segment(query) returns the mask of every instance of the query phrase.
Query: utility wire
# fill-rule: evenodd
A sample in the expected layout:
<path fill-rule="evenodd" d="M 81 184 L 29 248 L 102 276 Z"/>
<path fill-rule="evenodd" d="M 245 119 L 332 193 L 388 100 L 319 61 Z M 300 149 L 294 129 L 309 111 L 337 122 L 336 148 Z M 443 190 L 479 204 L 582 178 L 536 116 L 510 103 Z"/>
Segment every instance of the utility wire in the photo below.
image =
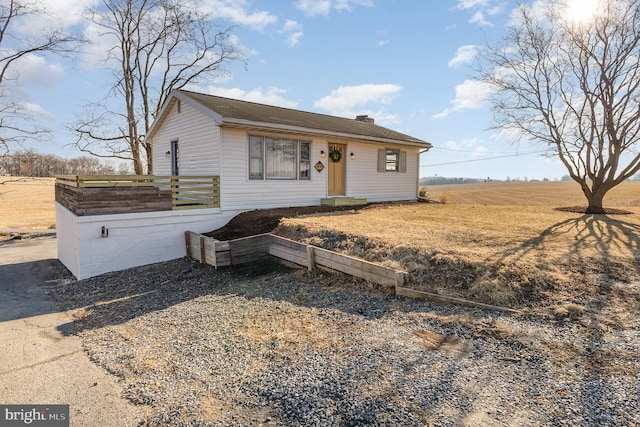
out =
<path fill-rule="evenodd" d="M 547 152 L 545 151 L 535 151 L 533 152 L 529 152 L 519 153 L 501 156 L 488 157 L 476 159 L 465 160 L 449 162 L 436 164 L 422 165 L 420 166 L 421 168 L 426 167 L 430 167 L 446 165 L 457 164 L 463 163 L 476 162 L 490 160 L 505 158 L 523 156 L 527 155 L 540 154 Z"/>
<path fill-rule="evenodd" d="M 466 153 L 474 153 L 477 151 L 473 150 L 467 150 L 453 149 L 441 147 L 434 146 L 429 150 L 439 150 L 455 152 Z M 490 151 L 482 154 L 511 154 L 514 152 L 512 151 Z"/>

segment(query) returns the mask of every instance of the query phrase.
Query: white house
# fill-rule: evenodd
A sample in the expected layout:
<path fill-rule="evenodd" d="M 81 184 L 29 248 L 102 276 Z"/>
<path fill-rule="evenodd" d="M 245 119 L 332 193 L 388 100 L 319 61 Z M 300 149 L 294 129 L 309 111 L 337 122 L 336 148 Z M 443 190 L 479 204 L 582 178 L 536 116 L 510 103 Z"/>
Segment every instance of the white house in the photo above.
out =
<path fill-rule="evenodd" d="M 427 142 L 377 125 L 367 116 L 358 116 L 354 120 L 179 90 L 172 93 L 146 137 L 153 145 L 153 172 L 157 175 L 198 175 L 207 174 L 220 176 L 220 207 L 223 211 L 296 206 L 308 206 L 321 204 L 341 204 L 356 200 L 374 202 L 416 200 L 418 195 L 419 167 L 419 154 L 432 146 Z"/>
<path fill-rule="evenodd" d="M 128 268 L 186 256 L 184 237 L 185 230 L 202 233 L 220 228 L 240 212 L 257 209 L 297 206 L 361 204 L 369 202 L 411 201 L 417 199 L 418 191 L 420 153 L 432 147 L 428 142 L 379 126 L 367 116 L 348 119 L 179 90 L 172 93 L 148 133 L 147 140 L 152 143 L 153 176 L 131 177 L 59 177 L 56 183 L 56 222 L 58 238 L 58 258 L 79 279 Z"/>

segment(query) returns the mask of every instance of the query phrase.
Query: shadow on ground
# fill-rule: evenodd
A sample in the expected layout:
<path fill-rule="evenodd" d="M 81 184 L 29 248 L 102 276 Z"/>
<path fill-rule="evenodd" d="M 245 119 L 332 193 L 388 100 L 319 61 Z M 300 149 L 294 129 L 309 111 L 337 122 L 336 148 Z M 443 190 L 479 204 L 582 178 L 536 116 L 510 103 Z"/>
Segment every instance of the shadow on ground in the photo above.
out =
<path fill-rule="evenodd" d="M 380 317 L 386 312 L 385 306 L 393 305 L 394 309 L 407 303 L 413 303 L 418 310 L 426 305 L 422 300 L 408 300 L 381 292 L 365 282 L 346 275 L 318 272 L 310 273 L 305 270 L 289 268 L 271 259 L 241 266 L 216 270 L 212 267 L 187 258 L 175 260 L 102 275 L 97 277 L 78 281 L 69 279 L 63 280 L 52 290 L 52 294 L 66 310 L 72 311 L 76 333 L 86 330 L 124 323 L 130 319 L 206 295 L 239 296 L 247 298 L 263 298 L 288 301 L 297 305 L 319 308 L 333 308 L 349 313 L 373 318 Z"/>

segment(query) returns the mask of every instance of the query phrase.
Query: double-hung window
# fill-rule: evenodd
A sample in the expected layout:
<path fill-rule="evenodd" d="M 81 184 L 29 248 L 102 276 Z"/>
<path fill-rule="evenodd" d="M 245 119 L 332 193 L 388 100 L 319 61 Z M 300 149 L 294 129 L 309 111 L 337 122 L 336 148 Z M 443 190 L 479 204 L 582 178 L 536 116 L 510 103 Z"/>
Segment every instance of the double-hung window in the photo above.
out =
<path fill-rule="evenodd" d="M 402 150 L 390 148 L 380 148 L 378 151 L 378 160 L 377 171 L 382 173 L 389 172 L 407 173 L 407 152 Z"/>
<path fill-rule="evenodd" d="M 249 136 L 249 179 L 256 180 L 310 180 L 310 141 L 306 141 L 281 138 L 275 138 L 259 136 Z"/>
<path fill-rule="evenodd" d="M 400 170 L 399 165 L 400 167 L 400 150 L 386 149 L 385 162 L 385 171 L 389 172 L 391 171 L 396 172 Z"/>

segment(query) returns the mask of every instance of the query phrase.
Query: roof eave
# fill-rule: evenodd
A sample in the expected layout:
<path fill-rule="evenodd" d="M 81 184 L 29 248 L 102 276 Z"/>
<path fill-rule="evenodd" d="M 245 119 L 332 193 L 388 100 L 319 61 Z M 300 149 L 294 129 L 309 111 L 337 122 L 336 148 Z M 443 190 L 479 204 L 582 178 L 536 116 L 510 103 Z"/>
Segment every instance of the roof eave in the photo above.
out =
<path fill-rule="evenodd" d="M 241 128 L 245 129 L 271 131 L 300 134 L 314 136 L 328 136 L 361 141 L 366 142 L 377 142 L 411 146 L 426 148 L 430 148 L 433 146 L 428 142 L 420 140 L 410 141 L 397 139 L 385 138 L 356 134 L 331 131 L 320 129 L 316 129 L 299 126 L 286 125 L 267 122 L 262 122 L 233 118 L 223 117 L 221 126 L 226 127 Z"/>

